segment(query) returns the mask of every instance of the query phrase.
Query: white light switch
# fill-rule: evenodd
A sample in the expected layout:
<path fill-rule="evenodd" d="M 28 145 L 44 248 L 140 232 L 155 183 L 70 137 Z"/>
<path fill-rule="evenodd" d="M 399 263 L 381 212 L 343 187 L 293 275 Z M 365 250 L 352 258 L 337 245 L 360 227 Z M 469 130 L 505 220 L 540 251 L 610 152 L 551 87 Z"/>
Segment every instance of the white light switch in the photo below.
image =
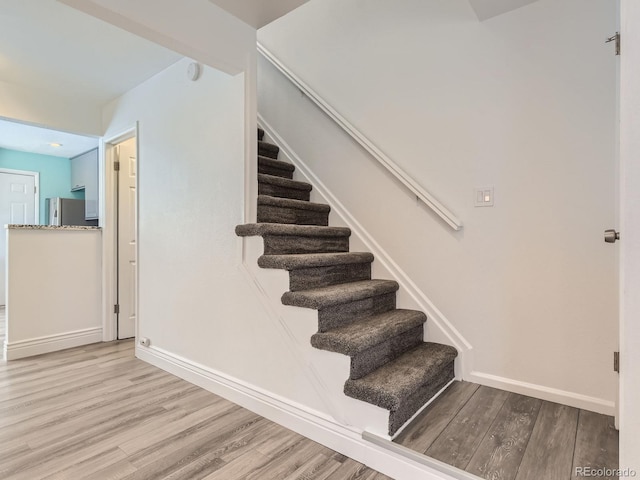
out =
<path fill-rule="evenodd" d="M 494 189 L 492 185 L 488 187 L 477 187 L 474 189 L 475 197 L 475 201 L 474 205 L 477 207 L 490 207 L 494 206 Z"/>

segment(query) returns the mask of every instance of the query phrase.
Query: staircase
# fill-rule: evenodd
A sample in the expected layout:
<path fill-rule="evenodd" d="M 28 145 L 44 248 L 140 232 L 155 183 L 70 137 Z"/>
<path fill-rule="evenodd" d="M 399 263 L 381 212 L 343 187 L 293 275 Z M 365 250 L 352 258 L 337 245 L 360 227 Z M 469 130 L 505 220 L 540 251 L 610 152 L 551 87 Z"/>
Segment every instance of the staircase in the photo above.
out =
<path fill-rule="evenodd" d="M 263 236 L 264 254 L 257 260 L 260 267 L 289 271 L 290 290 L 282 295 L 282 304 L 318 310 L 318 331 L 310 339 L 313 347 L 350 356 L 350 374 L 344 386 L 344 395 L 390 410 L 388 432 L 391 437 L 427 402 L 454 378 L 454 362 L 457 352 L 453 347 L 423 341 L 425 314 L 420 311 L 396 309 L 396 292 L 400 286 L 395 281 L 371 279 L 372 254 L 367 252 L 349 252 L 350 228 L 328 226 L 330 206 L 310 202 L 311 184 L 293 180 L 294 165 L 278 160 L 279 147 L 263 141 L 264 132 L 258 128 L 258 194 L 257 223 L 236 226 L 236 234 L 240 236 Z"/>

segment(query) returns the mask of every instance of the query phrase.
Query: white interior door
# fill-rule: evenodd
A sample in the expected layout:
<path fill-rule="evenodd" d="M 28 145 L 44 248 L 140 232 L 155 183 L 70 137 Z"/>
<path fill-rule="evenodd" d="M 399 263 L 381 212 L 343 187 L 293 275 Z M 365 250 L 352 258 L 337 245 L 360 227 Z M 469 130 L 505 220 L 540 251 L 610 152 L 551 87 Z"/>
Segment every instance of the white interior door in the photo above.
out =
<path fill-rule="evenodd" d="M 8 171 L 0 171 L 0 305 L 6 305 L 6 234 L 4 224 L 36 224 L 36 207 L 37 203 L 36 180 L 36 172 L 15 173 Z"/>
<path fill-rule="evenodd" d="M 135 337 L 136 311 L 136 293 L 137 289 L 136 280 L 137 261 L 136 256 L 136 222 L 136 139 L 132 138 L 118 145 L 117 149 L 120 166 L 118 173 L 118 238 L 117 243 L 118 247 L 118 303 L 119 307 L 118 320 L 118 339 Z"/>

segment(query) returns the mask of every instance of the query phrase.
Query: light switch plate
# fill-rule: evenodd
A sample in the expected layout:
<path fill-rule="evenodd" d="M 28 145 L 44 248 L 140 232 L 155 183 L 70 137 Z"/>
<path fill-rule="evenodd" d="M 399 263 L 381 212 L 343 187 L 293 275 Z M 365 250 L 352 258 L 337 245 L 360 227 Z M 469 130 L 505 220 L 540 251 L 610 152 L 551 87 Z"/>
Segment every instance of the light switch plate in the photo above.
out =
<path fill-rule="evenodd" d="M 494 207 L 494 186 L 487 186 L 485 187 L 474 187 L 474 207 Z"/>

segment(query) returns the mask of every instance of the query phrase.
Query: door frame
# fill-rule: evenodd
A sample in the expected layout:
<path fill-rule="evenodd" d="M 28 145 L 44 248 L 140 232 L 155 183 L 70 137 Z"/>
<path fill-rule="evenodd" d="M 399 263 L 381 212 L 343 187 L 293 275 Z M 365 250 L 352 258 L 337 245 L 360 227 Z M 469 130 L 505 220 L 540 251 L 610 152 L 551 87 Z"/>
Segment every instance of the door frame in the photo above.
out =
<path fill-rule="evenodd" d="M 640 4 L 635 0 L 621 0 L 620 25 L 622 44 L 620 86 L 620 201 L 621 209 L 620 230 L 621 234 L 620 249 L 620 350 L 619 398 L 620 420 L 620 468 L 630 468 L 640 475 L 640 459 L 637 454 L 640 449 L 640 405 L 638 401 L 640 394 L 640 385 L 637 380 L 640 375 L 640 350 L 637 346 L 637 340 L 640 335 L 640 303 L 638 294 L 640 287 L 640 137 L 638 132 L 640 127 L 640 66 Z"/>
<path fill-rule="evenodd" d="M 40 197 L 39 172 L 31 171 L 17 170 L 4 168 L 0 168 L 0 174 L 6 173 L 7 174 L 12 174 L 30 176 L 34 177 L 35 189 L 34 195 L 35 205 L 35 209 L 34 214 L 35 224 L 38 225 L 40 221 L 39 217 L 40 209 L 39 205 Z"/>
<path fill-rule="evenodd" d="M 136 175 L 136 219 L 135 223 L 136 237 L 138 239 L 139 225 L 139 152 L 139 132 L 138 121 L 135 125 L 122 131 L 116 135 L 106 138 L 101 141 L 99 149 L 100 166 L 99 170 L 100 200 L 100 223 L 103 235 L 103 256 L 102 260 L 103 268 L 102 274 L 103 280 L 103 342 L 117 340 L 117 317 L 114 311 L 114 305 L 116 304 L 118 279 L 117 236 L 118 231 L 116 214 L 118 203 L 116 176 L 114 169 L 114 163 L 116 159 L 116 149 L 117 145 L 132 138 L 136 139 L 137 170 Z M 139 286 L 139 261 L 135 272 L 136 290 L 134 310 L 136 315 L 135 338 L 138 338 L 139 300 L 138 290 Z M 139 242 L 136 242 L 136 258 L 139 258 Z"/>

